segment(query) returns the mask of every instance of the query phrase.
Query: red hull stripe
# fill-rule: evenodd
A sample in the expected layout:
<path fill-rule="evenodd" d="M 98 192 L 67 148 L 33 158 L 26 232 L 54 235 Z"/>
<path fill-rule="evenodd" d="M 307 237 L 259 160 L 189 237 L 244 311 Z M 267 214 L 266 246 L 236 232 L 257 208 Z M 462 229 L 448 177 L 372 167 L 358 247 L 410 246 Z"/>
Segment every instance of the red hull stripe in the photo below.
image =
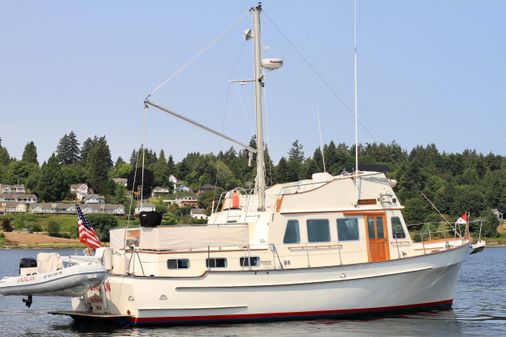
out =
<path fill-rule="evenodd" d="M 297 318 L 322 316 L 341 315 L 349 315 L 358 314 L 375 313 L 383 311 L 388 312 L 422 308 L 427 308 L 441 306 L 451 306 L 453 301 L 452 298 L 448 300 L 416 304 L 370 308 L 363 308 L 340 310 L 307 311 L 303 312 L 289 312 L 269 313 L 247 314 L 223 315 L 193 316 L 181 316 L 159 317 L 142 317 L 138 318 L 134 317 L 130 317 L 130 323 L 135 324 L 139 323 L 186 322 L 209 322 L 213 321 L 240 320 L 271 319 L 297 317 Z"/>

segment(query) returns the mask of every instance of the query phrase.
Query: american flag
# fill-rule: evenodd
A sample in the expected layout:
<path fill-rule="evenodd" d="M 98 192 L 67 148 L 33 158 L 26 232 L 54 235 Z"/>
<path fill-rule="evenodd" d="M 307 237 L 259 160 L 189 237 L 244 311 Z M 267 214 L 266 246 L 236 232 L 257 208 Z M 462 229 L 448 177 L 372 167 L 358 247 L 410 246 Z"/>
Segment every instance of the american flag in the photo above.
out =
<path fill-rule="evenodd" d="M 82 212 L 79 206 L 76 203 L 76 207 L 78 215 L 78 224 L 79 240 L 89 246 L 95 249 L 101 247 L 100 241 L 95 232 Z"/>

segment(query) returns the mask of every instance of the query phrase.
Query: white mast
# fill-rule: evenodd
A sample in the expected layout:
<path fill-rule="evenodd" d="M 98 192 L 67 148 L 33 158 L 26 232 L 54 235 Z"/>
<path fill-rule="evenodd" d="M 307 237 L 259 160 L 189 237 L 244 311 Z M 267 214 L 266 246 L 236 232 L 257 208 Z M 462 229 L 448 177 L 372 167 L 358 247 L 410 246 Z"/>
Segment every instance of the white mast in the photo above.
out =
<path fill-rule="evenodd" d="M 356 193 L 356 197 L 358 201 L 359 195 L 358 172 L 358 153 L 359 153 L 358 149 L 359 145 L 358 136 L 358 72 L 357 67 L 358 69 L 357 52 L 357 4 L 356 0 L 354 0 L 354 102 L 355 124 L 355 173 Z"/>
<path fill-rule="evenodd" d="M 258 196 L 258 211 L 265 211 L 265 191 L 266 187 L 265 178 L 264 152 L 263 131 L 262 104 L 262 99 L 263 77 L 261 67 L 261 50 L 260 25 L 261 3 L 258 3 L 258 5 L 250 9 L 254 14 L 254 49 L 255 71 L 255 89 L 256 103 L 257 153 L 257 173 L 255 183 L 255 189 Z"/>

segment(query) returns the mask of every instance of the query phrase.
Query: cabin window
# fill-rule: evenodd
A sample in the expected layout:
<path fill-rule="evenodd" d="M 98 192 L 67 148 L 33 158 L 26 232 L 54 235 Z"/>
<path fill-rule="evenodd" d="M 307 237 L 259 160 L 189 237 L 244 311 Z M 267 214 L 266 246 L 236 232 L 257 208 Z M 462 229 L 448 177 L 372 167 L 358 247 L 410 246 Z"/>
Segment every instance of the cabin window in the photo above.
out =
<path fill-rule="evenodd" d="M 255 266 L 259 266 L 260 264 L 260 258 L 258 257 L 241 257 L 240 259 L 240 263 L 241 267 Z"/>
<path fill-rule="evenodd" d="M 358 218 L 345 218 L 343 219 L 337 219 L 337 224 L 338 240 L 342 241 L 359 240 L 359 235 Z"/>
<path fill-rule="evenodd" d="M 367 218 L 368 224 L 368 233 L 369 239 L 374 239 L 376 238 L 374 222 L 374 218 L 373 217 L 369 217 Z"/>
<path fill-rule="evenodd" d="M 299 225 L 298 220 L 289 220 L 287 223 L 283 242 L 286 244 L 299 243 L 300 241 Z"/>
<path fill-rule="evenodd" d="M 376 217 L 377 233 L 377 238 L 379 239 L 383 239 L 384 237 L 383 221 L 383 217 L 379 216 L 381 217 Z"/>
<path fill-rule="evenodd" d="M 167 261 L 167 268 L 170 269 L 188 269 L 189 267 L 189 259 L 170 259 L 168 260 Z"/>
<path fill-rule="evenodd" d="M 206 267 L 211 268 L 223 268 L 227 267 L 227 262 L 226 258 L 210 258 L 206 259 Z"/>
<path fill-rule="evenodd" d="M 406 238 L 406 235 L 403 228 L 401 221 L 399 217 L 391 217 L 391 226 L 393 238 L 399 239 L 403 239 Z"/>
<path fill-rule="evenodd" d="M 311 219 L 306 221 L 307 226 L 308 242 L 330 242 L 330 236 L 329 219 Z"/>

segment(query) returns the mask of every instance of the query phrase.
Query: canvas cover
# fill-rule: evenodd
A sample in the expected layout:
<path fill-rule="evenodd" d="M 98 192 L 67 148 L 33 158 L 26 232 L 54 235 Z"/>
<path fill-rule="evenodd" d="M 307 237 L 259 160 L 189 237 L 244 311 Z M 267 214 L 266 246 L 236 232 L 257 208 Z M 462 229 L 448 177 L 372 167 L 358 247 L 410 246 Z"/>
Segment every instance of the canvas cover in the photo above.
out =
<path fill-rule="evenodd" d="M 110 248 L 115 249 L 120 249 L 124 247 L 125 231 L 127 230 L 124 228 L 119 228 L 121 229 L 116 229 L 110 230 Z"/>
<path fill-rule="evenodd" d="M 138 242 L 140 234 L 140 228 L 131 228 L 127 229 L 123 228 L 118 229 L 110 230 L 110 247 L 113 249 L 120 249 L 124 248 L 124 241 L 126 238 L 126 246 L 130 246 L 133 245 L 138 246 Z M 126 230 L 126 236 L 124 235 Z"/>
<path fill-rule="evenodd" d="M 62 269 L 63 267 L 62 259 L 58 253 L 39 253 L 37 256 L 37 272 L 38 274 L 47 273 L 53 272 L 59 269 Z"/>
<path fill-rule="evenodd" d="M 177 226 L 150 228 L 145 227 L 141 229 L 140 242 L 139 247 L 142 249 L 176 249 L 214 247 L 239 246 L 245 246 L 249 245 L 248 224 L 225 224 L 223 225 L 183 226 Z"/>

